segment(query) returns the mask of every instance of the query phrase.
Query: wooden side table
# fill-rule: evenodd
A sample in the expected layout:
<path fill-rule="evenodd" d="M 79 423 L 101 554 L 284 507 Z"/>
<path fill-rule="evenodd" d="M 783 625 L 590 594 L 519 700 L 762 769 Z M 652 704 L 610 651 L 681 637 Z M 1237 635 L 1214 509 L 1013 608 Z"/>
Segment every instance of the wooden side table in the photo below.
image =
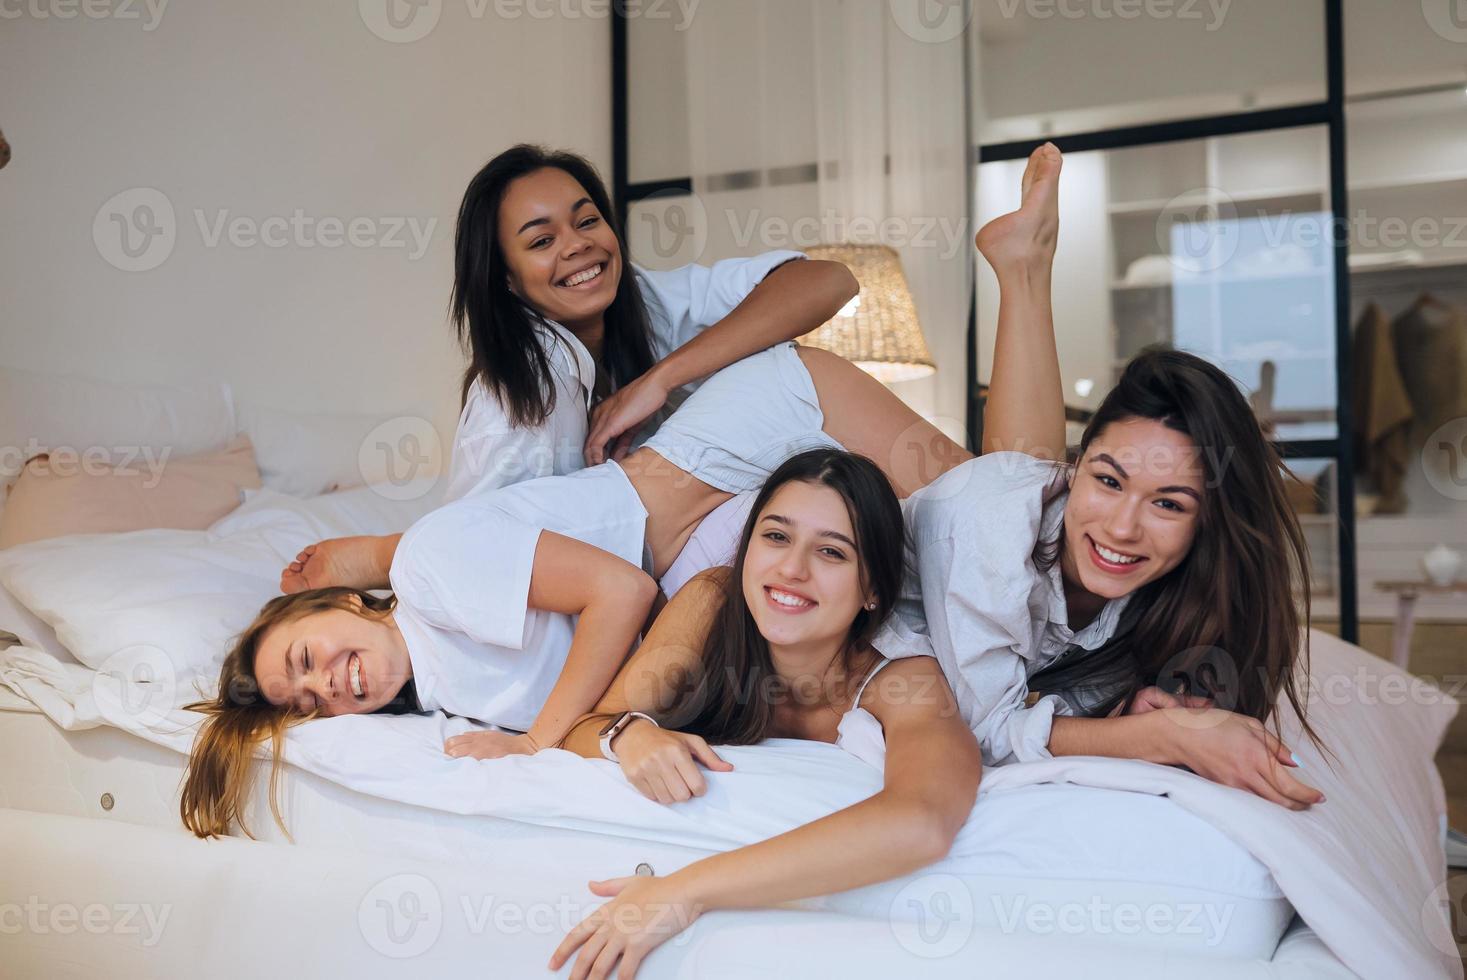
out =
<path fill-rule="evenodd" d="M 1449 585 L 1440 585 L 1425 580 L 1413 581 L 1383 581 L 1376 584 L 1377 590 L 1397 595 L 1397 607 L 1393 630 L 1392 659 L 1397 666 L 1407 669 L 1417 601 L 1423 593 L 1432 595 L 1458 593 L 1467 594 L 1467 581 L 1459 580 Z"/>

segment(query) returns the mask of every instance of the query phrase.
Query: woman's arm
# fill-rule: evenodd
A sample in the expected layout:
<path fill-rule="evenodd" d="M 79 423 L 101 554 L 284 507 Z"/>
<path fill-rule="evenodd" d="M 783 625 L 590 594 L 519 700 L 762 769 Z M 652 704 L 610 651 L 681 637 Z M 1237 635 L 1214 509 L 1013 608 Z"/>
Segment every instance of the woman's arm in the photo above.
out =
<path fill-rule="evenodd" d="M 530 608 L 579 616 L 566 662 L 546 702 L 527 734 L 513 737 L 499 732 L 474 732 L 448 740 L 444 746 L 449 755 L 491 758 L 513 753 L 529 754 L 562 741 L 574 723 L 602 697 L 628 655 L 658 591 L 655 582 L 641 569 L 608 552 L 566 536 L 544 530 L 537 541 L 527 603 Z"/>
<path fill-rule="evenodd" d="M 664 358 L 642 376 L 599 404 L 593 412 L 585 453 L 588 466 L 623 456 L 638 426 L 662 407 L 671 391 L 707 376 L 751 354 L 811 332 L 833 317 L 860 289 L 850 270 L 838 262 L 814 260 L 792 260 L 771 271 L 733 311 Z M 608 454 L 607 446 L 616 442 L 616 449 Z"/>
<path fill-rule="evenodd" d="M 1290 749 L 1256 719 L 1219 708 L 1162 707 L 1112 718 L 1054 717 L 1048 748 L 1054 756 L 1080 755 L 1138 759 L 1166 765 L 1181 765 L 1214 782 L 1246 790 L 1295 811 L 1324 801 L 1324 794 L 1297 779 L 1288 769 L 1298 766 Z"/>
<path fill-rule="evenodd" d="M 890 665 L 875 680 L 867 706 L 884 726 L 887 745 L 884 787 L 874 797 L 769 840 L 700 860 L 665 878 L 628 878 L 592 883 L 593 892 L 614 897 L 569 933 L 552 958 L 550 967 L 557 970 L 579 948 L 583 948 L 571 977 L 583 977 L 594 962 L 603 976 L 621 958 L 620 976 L 630 978 L 651 950 L 709 910 L 759 907 L 859 887 L 910 873 L 944 857 L 973 807 L 981 774 L 981 759 L 976 739 L 963 723 L 939 667 L 931 658 L 913 657 Z"/>
<path fill-rule="evenodd" d="M 602 758 L 599 742 L 599 732 L 610 718 L 632 709 L 657 717 L 672 706 L 685 689 L 701 661 L 702 652 L 711 624 L 726 598 L 726 583 L 731 569 L 715 568 L 702 572 L 687 582 L 667 604 L 633 656 L 627 660 L 593 710 L 576 722 L 559 746 L 587 758 Z M 639 729 L 653 727 L 636 721 L 620 735 L 614 747 L 623 758 L 623 741 Z"/>
<path fill-rule="evenodd" d="M 1048 143 L 1033 152 L 1023 177 L 1021 210 L 995 219 L 980 230 L 975 243 L 999 277 L 1000 301 L 990 388 L 983 419 L 983 453 L 1014 450 L 1047 459 L 1065 459 L 1064 393 L 1057 352 L 1051 300 L 1052 271 L 1058 231 L 1058 187 L 1062 160 L 1058 149 Z"/>

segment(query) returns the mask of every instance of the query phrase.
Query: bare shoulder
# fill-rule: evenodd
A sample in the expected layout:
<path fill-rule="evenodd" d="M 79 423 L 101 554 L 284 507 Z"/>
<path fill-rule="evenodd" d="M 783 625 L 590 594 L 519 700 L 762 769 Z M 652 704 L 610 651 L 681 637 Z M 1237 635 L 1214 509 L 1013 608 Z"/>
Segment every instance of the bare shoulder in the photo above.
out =
<path fill-rule="evenodd" d="M 913 656 L 892 660 L 873 678 L 862 699 L 862 704 L 885 725 L 896 723 L 921 723 L 959 717 L 955 696 L 937 660 L 929 656 Z"/>

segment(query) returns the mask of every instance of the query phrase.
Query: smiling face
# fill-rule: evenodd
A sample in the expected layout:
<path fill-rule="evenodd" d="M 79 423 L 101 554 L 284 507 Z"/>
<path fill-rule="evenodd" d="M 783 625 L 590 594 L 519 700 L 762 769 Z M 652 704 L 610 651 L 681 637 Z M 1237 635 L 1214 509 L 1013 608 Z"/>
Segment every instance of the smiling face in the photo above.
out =
<path fill-rule="evenodd" d="M 1065 540 L 1062 564 L 1067 581 L 1098 597 L 1111 600 L 1128 594 L 1174 570 L 1188 554 L 1196 533 L 1205 487 L 1205 475 L 1200 454 L 1188 436 L 1152 419 L 1131 419 L 1109 425 L 1092 440 L 1076 469 L 1064 516 Z"/>
<path fill-rule="evenodd" d="M 860 562 L 848 508 L 840 493 L 823 484 L 792 481 L 779 488 L 760 513 L 744 560 L 742 585 L 745 601 L 763 637 L 774 647 L 837 645 L 844 642 L 861 607 L 874 598 L 863 589 Z"/>
<path fill-rule="evenodd" d="M 272 626 L 260 640 L 255 659 L 255 675 L 262 693 L 271 704 L 290 706 L 302 715 L 319 707 L 324 716 L 373 712 L 393 701 L 411 675 L 411 665 L 403 639 L 390 616 L 381 618 L 333 608 L 295 618 Z"/>
<path fill-rule="evenodd" d="M 512 181 L 506 191 L 498 214 L 498 241 L 507 265 L 510 288 L 521 300 L 548 318 L 573 330 L 596 325 L 616 297 L 623 263 L 620 245 L 614 230 L 595 205 L 586 189 L 566 171 L 547 167 Z"/>

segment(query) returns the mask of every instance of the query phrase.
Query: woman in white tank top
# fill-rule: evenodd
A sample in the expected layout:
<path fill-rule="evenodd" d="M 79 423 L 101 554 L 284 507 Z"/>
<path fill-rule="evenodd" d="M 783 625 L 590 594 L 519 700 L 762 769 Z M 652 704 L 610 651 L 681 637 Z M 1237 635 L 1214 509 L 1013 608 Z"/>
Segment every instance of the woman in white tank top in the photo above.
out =
<path fill-rule="evenodd" d="M 776 737 L 831 742 L 885 772 L 884 789 L 863 802 L 770 840 L 696 862 L 671 876 L 610 883 L 599 893 L 616 897 L 573 930 L 550 963 L 555 970 L 583 943 L 590 957 L 624 957 L 622 971 L 631 973 L 642 956 L 705 909 L 770 904 L 859 887 L 913 872 L 944 857 L 975 803 L 982 765 L 979 748 L 935 659 L 920 655 L 887 660 L 880 630 L 900 592 L 905 552 L 902 509 L 888 479 L 870 459 L 840 450 L 817 448 L 794 457 L 776 470 L 755 499 L 732 568 L 711 569 L 694 577 L 673 599 L 592 714 L 579 721 L 563 746 L 586 757 L 612 756 L 642 793 L 665 804 L 687 799 L 707 789 L 701 769 L 730 770 L 709 744 L 750 744 Z M 613 925 L 654 909 L 679 909 L 673 929 L 627 930 Z"/>

